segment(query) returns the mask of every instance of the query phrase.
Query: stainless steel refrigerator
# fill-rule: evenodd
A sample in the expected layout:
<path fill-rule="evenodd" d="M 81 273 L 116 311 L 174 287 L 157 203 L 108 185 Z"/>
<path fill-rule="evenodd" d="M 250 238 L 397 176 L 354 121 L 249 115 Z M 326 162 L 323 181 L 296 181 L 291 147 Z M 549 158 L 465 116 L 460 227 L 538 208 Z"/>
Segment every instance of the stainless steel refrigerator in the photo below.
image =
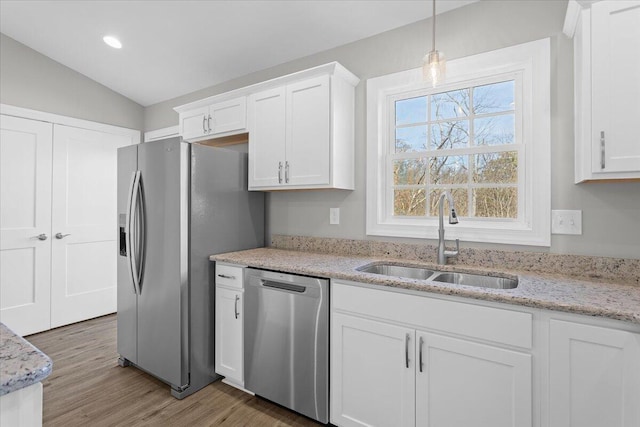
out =
<path fill-rule="evenodd" d="M 183 398 L 219 378 L 214 371 L 215 294 L 212 263 L 207 260 L 211 254 L 261 247 L 264 243 L 264 193 L 247 191 L 247 154 L 225 149 L 186 143 L 177 138 L 173 138 L 118 149 L 118 217 L 119 253 L 117 257 L 118 283 L 117 345 L 120 366 L 134 365 L 170 385 L 173 397 Z"/>

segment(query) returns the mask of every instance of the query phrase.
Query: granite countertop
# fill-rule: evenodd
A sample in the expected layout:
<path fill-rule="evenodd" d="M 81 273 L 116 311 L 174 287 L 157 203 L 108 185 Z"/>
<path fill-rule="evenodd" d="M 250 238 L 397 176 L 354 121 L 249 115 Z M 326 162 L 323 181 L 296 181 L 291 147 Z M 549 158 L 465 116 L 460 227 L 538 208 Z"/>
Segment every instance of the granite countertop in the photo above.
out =
<path fill-rule="evenodd" d="M 277 271 L 316 276 L 325 278 L 342 279 L 379 285 L 498 302 L 607 318 L 640 324 L 640 287 L 626 284 L 617 284 L 610 281 L 591 281 L 555 274 L 546 274 L 465 266 L 461 264 L 444 266 L 395 258 L 328 254 L 267 248 L 254 249 L 210 256 L 211 260 Z M 518 287 L 514 289 L 491 289 L 388 276 L 361 272 L 356 269 L 368 264 L 381 263 L 410 265 L 446 271 L 456 271 L 513 277 L 518 276 Z"/>
<path fill-rule="evenodd" d="M 16 391 L 42 381 L 49 376 L 52 370 L 52 360 L 47 356 L 27 341 L 13 332 L 5 324 L 0 323 L 0 396 Z"/>

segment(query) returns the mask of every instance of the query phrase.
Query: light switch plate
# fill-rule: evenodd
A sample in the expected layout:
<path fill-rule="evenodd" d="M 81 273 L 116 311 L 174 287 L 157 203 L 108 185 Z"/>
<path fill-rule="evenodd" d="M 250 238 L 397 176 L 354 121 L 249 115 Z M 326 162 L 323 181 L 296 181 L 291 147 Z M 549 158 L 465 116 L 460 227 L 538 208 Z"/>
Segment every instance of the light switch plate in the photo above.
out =
<path fill-rule="evenodd" d="M 340 208 L 330 208 L 330 213 L 329 224 L 332 225 L 338 225 L 340 221 Z"/>
<path fill-rule="evenodd" d="M 552 210 L 552 234 L 582 235 L 582 210 Z"/>

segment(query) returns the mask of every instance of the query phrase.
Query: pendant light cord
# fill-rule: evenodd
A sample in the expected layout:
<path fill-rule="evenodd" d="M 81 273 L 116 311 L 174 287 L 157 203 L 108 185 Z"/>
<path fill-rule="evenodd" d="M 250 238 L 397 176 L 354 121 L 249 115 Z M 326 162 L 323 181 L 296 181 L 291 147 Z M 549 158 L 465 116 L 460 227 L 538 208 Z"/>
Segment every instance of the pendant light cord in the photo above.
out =
<path fill-rule="evenodd" d="M 433 20 L 432 31 L 432 51 L 435 51 L 435 43 L 436 23 L 436 0 L 433 0 L 433 5 L 432 9 L 433 11 L 432 16 Z"/>

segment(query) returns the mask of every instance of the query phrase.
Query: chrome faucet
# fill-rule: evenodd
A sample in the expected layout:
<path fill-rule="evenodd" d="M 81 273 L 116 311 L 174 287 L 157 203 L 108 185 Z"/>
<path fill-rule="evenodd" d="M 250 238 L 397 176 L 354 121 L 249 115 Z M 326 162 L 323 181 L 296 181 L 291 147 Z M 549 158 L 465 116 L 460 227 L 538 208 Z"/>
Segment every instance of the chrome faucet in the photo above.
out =
<path fill-rule="evenodd" d="M 458 224 L 457 215 L 455 209 L 453 197 L 449 191 L 445 190 L 440 195 L 438 204 L 439 206 L 439 226 L 438 233 L 439 237 L 438 250 L 438 264 L 443 265 L 447 264 L 447 259 L 453 257 L 457 257 L 459 253 L 459 239 L 456 239 L 456 250 L 452 251 L 446 250 L 445 245 L 445 234 L 443 218 L 444 214 L 443 207 L 445 197 L 447 198 L 449 206 L 449 224 Z"/>

